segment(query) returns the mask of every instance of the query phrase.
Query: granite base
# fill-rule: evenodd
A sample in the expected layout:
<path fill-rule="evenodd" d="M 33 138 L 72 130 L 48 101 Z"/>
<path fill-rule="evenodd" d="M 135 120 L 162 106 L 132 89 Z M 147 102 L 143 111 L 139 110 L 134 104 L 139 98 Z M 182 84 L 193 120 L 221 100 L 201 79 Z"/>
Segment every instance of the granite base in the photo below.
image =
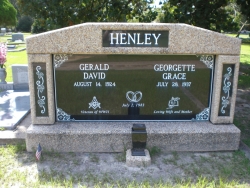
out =
<path fill-rule="evenodd" d="M 133 124 L 138 122 L 57 122 L 53 125 L 32 125 L 27 129 L 26 141 L 27 151 L 31 152 L 36 150 L 38 143 L 40 143 L 44 150 L 62 152 L 123 152 L 124 150 L 131 149 L 132 143 L 131 129 Z M 147 148 L 156 147 L 166 151 L 221 151 L 238 150 L 240 141 L 240 130 L 233 124 L 221 125 L 223 124 L 215 125 L 209 122 L 139 122 L 146 124 L 147 138 Z"/>
<path fill-rule="evenodd" d="M 145 156 L 132 156 L 131 149 L 130 149 L 126 151 L 126 165 L 129 167 L 146 167 L 151 165 L 151 158 L 148 150 L 147 149 L 143 150 L 145 151 Z"/>
<path fill-rule="evenodd" d="M 0 121 L 1 119 L 0 128 L 7 130 L 12 130 L 16 129 L 16 127 L 25 117 L 30 111 L 30 92 L 20 91 L 6 90 L 8 91 L 4 91 L 0 92 Z"/>
<path fill-rule="evenodd" d="M 13 83 L 7 83 L 5 84 L 0 84 L 0 93 L 2 91 L 9 90 L 13 90 Z"/>

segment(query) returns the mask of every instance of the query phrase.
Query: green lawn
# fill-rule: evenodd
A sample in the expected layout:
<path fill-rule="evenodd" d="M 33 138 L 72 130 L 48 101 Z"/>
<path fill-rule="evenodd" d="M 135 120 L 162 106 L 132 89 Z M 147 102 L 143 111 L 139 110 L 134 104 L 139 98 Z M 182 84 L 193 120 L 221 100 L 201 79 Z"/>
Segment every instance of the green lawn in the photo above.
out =
<path fill-rule="evenodd" d="M 245 64 L 249 64 L 250 66 L 250 43 L 245 43 L 241 45 L 241 51 L 240 62 Z"/>
<path fill-rule="evenodd" d="M 241 53 L 240 60 L 241 64 L 240 65 L 240 70 L 241 74 L 239 74 L 238 81 L 238 88 L 245 89 L 249 88 L 250 86 L 250 81 L 249 77 L 250 73 L 250 43 L 245 43 L 241 45 Z"/>
<path fill-rule="evenodd" d="M 250 66 L 250 43 L 248 43 L 250 42 L 244 43 L 244 41 L 248 40 L 249 41 L 250 39 L 250 38 L 249 34 L 240 34 L 239 38 L 244 39 L 243 43 L 242 43 L 241 47 L 241 51 L 240 62 L 244 64 L 249 64 Z M 238 34 L 225 34 L 228 36 L 236 38 L 234 37 Z"/>
<path fill-rule="evenodd" d="M 239 38 L 249 38 L 249 34 L 240 34 Z M 233 34 L 225 34 L 227 35 L 235 38 L 237 34 L 235 33 Z"/>
<path fill-rule="evenodd" d="M 24 51 L 16 52 L 7 52 L 7 62 L 5 63 L 5 67 L 7 72 L 7 76 L 6 81 L 8 82 L 12 82 L 12 68 L 11 68 L 13 64 L 28 64 L 27 57 L 27 53 L 25 49 Z M 8 44 L 13 44 L 17 45 L 16 49 L 14 50 L 23 49 L 21 48 L 26 48 L 26 45 L 24 44 L 16 43 L 12 43 L 10 40 L 7 40 L 12 38 L 11 35 L 0 36 L 0 42 L 6 42 L 8 41 Z M 32 35 L 29 33 L 23 33 L 24 35 L 24 40 L 26 37 Z"/>
<path fill-rule="evenodd" d="M 102 188 L 193 188 L 249 188 L 250 170 L 250 162 L 241 151 L 219 152 L 162 152 L 159 148 L 149 150 L 152 161 L 151 167 L 126 167 L 126 152 L 122 153 L 113 153 L 105 154 L 108 158 L 99 153 L 64 153 L 43 151 L 42 159 L 36 162 L 33 152 L 26 152 L 25 142 L 24 144 L 0 146 L 0 184 L 3 188 L 13 187 L 44 188 L 48 187 L 52 188 L 63 187 L 72 188 L 74 187 L 85 188 L 89 187 Z M 106 167 L 116 165 L 117 166 L 114 170 Z M 123 175 L 119 177 L 122 171 L 126 171 Z M 159 172 L 157 176 L 153 175 Z"/>
<path fill-rule="evenodd" d="M 10 35 L 6 35 L 4 36 L 0 36 L 0 42 L 7 42 L 9 38 L 10 39 L 13 37 Z M 32 34 L 30 33 L 21 33 L 24 35 L 24 39 Z M 10 40 L 10 42 L 11 42 L 11 41 Z"/>
<path fill-rule="evenodd" d="M 6 81 L 8 82 L 12 82 L 12 68 L 11 68 L 13 64 L 28 64 L 27 57 L 26 49 L 25 51 L 17 52 L 8 52 L 7 55 L 7 61 L 5 65 L 6 65 L 7 75 Z"/>
<path fill-rule="evenodd" d="M 240 62 L 244 64 L 249 64 L 250 66 L 250 43 L 242 43 L 241 47 L 241 51 Z M 246 39 L 250 40 L 250 38 L 249 34 L 240 34 L 239 38 Z M 232 37 L 234 37 L 238 34 L 227 34 L 225 35 Z"/>

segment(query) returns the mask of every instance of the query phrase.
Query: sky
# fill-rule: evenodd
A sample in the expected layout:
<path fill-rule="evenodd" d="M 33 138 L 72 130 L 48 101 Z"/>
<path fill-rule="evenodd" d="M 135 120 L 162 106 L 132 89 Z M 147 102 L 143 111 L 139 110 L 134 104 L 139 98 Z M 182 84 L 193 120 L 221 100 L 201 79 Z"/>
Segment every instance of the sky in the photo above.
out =
<path fill-rule="evenodd" d="M 163 0 L 154 0 L 153 6 L 156 6 L 156 8 L 159 8 L 163 5 L 159 5 L 159 2 L 162 1 L 163 3 Z"/>

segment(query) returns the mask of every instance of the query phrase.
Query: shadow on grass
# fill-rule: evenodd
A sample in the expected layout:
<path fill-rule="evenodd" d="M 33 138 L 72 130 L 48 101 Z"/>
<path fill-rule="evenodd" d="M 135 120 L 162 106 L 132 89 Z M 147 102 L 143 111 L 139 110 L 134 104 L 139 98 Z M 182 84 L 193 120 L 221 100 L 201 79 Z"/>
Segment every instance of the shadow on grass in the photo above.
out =
<path fill-rule="evenodd" d="M 117 153 L 61 153 L 44 151 L 41 161 L 36 161 L 35 156 L 35 152 L 30 153 L 26 152 L 25 143 L 17 145 L 11 145 L 4 147 L 0 147 L 0 182 L 3 187 L 15 186 L 20 187 L 91 187 L 182 187 L 245 187 L 250 186 L 250 161 L 245 157 L 243 152 L 239 151 L 231 152 L 171 152 L 167 153 L 156 151 L 156 149 L 151 149 L 154 154 L 154 163 L 148 167 L 127 167 L 124 162 L 118 162 L 115 157 Z M 166 160 L 163 159 L 171 159 L 175 161 Z"/>

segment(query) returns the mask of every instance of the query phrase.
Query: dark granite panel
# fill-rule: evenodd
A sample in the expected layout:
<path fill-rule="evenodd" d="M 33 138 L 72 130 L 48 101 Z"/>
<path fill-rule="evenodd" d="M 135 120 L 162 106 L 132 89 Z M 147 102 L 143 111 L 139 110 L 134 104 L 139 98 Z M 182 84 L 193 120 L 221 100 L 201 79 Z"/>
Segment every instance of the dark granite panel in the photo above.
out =
<path fill-rule="evenodd" d="M 218 116 L 230 116 L 231 96 L 232 98 L 233 82 L 235 65 L 233 64 L 223 64 L 223 69 L 222 76 L 223 74 L 222 80 L 221 93 L 220 100 L 220 104 L 219 109 Z"/>
<path fill-rule="evenodd" d="M 48 102 L 47 89 L 46 70 L 46 64 L 44 63 L 32 63 L 33 67 L 34 82 L 36 107 L 36 116 L 39 117 L 43 117 L 48 116 Z"/>
<path fill-rule="evenodd" d="M 106 120 L 164 120 L 209 120 L 210 110 L 210 95 L 213 66 L 213 56 L 206 56 L 198 57 L 194 55 L 179 56 L 163 55 L 78 55 L 64 56 L 54 55 L 54 61 L 55 97 L 56 101 L 57 121 Z"/>
<path fill-rule="evenodd" d="M 103 30 L 102 35 L 102 46 L 105 47 L 163 47 L 167 48 L 168 47 L 169 35 L 169 31 L 160 31 L 146 30 L 148 31 L 142 30 Z"/>

